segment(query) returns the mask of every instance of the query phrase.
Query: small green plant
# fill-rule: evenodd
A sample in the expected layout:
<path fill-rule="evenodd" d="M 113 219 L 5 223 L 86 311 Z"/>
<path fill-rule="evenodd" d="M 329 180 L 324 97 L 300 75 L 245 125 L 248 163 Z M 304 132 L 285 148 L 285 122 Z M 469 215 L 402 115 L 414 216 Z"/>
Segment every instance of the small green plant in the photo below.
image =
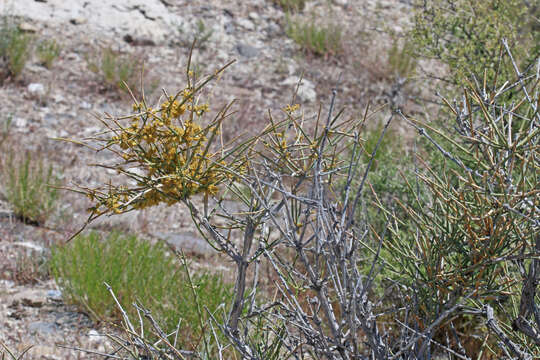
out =
<path fill-rule="evenodd" d="M 100 76 L 106 88 L 111 90 L 118 90 L 126 92 L 130 90 L 137 95 L 139 95 L 141 71 L 143 67 L 142 61 L 135 56 L 124 54 L 114 51 L 109 48 L 105 48 L 96 58 L 87 60 L 89 70 Z M 157 86 L 157 80 L 151 79 L 149 83 L 143 81 L 146 85 L 144 90 L 148 93 L 153 91 Z"/>
<path fill-rule="evenodd" d="M 3 167 L 2 179 L 4 191 L 4 195 L 7 200 L 12 206 L 15 214 L 23 221 L 29 224 L 38 225 L 44 223 L 54 208 L 58 198 L 58 190 L 54 187 L 59 185 L 59 180 L 53 170 L 52 166 L 46 166 L 42 160 L 34 160 L 31 154 L 27 153 L 23 158 L 11 158 L 6 161 Z"/>
<path fill-rule="evenodd" d="M 0 145 L 2 145 L 4 141 L 8 138 L 13 120 L 13 115 L 10 113 L 5 116 L 6 117 L 2 116 L 2 120 L 0 126 Z"/>
<path fill-rule="evenodd" d="M 185 332 L 179 339 L 183 346 L 190 346 L 201 339 L 202 334 L 199 325 L 196 300 L 211 312 L 215 311 L 220 304 L 229 302 L 231 288 L 224 284 L 218 276 L 206 274 L 193 275 L 188 279 L 187 273 L 167 247 L 161 243 L 152 244 L 136 237 L 113 233 L 103 240 L 98 233 L 93 232 L 85 236 L 77 236 L 68 245 L 52 249 L 51 271 L 58 284 L 62 287 L 66 300 L 79 305 L 101 320 L 118 320 L 122 318 L 117 306 L 104 283 L 109 284 L 120 303 L 124 304 L 128 313 L 131 318 L 138 318 L 136 310 L 131 304 L 136 303 L 151 309 L 156 319 L 164 320 L 164 329 L 175 329 L 180 321 Z"/>
<path fill-rule="evenodd" d="M 334 24 L 319 25 L 313 20 L 301 20 L 297 18 L 293 18 L 288 14 L 286 18 L 287 23 L 286 28 L 286 32 L 287 36 L 296 42 L 301 47 L 304 52 L 320 56 L 327 57 L 336 55 L 342 52 L 342 32 L 338 25 Z"/>
<path fill-rule="evenodd" d="M 414 75 L 417 64 L 417 62 L 411 55 L 409 50 L 411 45 L 410 42 L 406 41 L 400 46 L 399 42 L 396 40 L 394 40 L 392 46 L 389 50 L 388 55 L 388 62 L 392 76 L 397 77 L 405 78 L 409 78 Z"/>
<path fill-rule="evenodd" d="M 305 7 L 306 4 L 308 0 L 272 0 L 273 3 L 281 7 L 284 11 L 289 12 L 295 12 L 302 11 Z"/>
<path fill-rule="evenodd" d="M 46 68 L 50 69 L 55 59 L 60 55 L 61 47 L 54 39 L 50 40 L 44 40 L 39 43 L 36 50 L 37 51 L 37 55 L 41 64 L 45 66 Z"/>
<path fill-rule="evenodd" d="M 0 26 L 0 74 L 2 78 L 12 77 L 16 79 L 20 76 L 31 54 L 32 36 L 21 31 L 19 29 L 17 24 L 6 17 L 4 17 Z"/>
<path fill-rule="evenodd" d="M 30 253 L 29 251 L 18 254 L 12 267 L 9 272 L 11 272 L 11 280 L 19 285 L 30 284 L 35 284 L 42 280 L 46 280 L 49 278 L 48 265 L 48 256 L 42 253 Z"/>
<path fill-rule="evenodd" d="M 198 49 L 205 49 L 214 33 L 213 29 L 208 27 L 206 23 L 202 19 L 198 19 L 195 29 L 186 30 L 181 24 L 176 24 L 177 29 L 180 37 L 178 40 L 172 42 L 183 47 L 189 47 L 193 46 Z"/>
<path fill-rule="evenodd" d="M 196 44 L 199 48 L 204 48 L 212 36 L 213 34 L 213 29 L 208 28 L 203 20 L 199 19 L 197 22 L 197 32 L 195 36 Z"/>

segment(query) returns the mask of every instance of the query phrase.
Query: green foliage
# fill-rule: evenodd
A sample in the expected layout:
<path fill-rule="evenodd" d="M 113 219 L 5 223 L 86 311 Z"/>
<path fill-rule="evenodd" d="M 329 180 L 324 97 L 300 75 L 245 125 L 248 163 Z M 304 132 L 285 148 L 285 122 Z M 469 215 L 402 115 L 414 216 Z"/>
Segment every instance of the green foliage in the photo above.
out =
<path fill-rule="evenodd" d="M 8 138 L 13 120 L 13 116 L 10 112 L 9 114 L 1 116 L 0 131 L 0 146 L 2 145 L 4 141 Z"/>
<path fill-rule="evenodd" d="M 301 47 L 304 52 L 324 57 L 335 56 L 342 52 L 342 35 L 341 28 L 336 24 L 319 25 L 313 19 L 309 20 L 302 20 L 296 17 L 293 18 L 289 15 L 287 15 L 286 33 L 288 37 L 295 41 Z"/>
<path fill-rule="evenodd" d="M 27 223 L 34 224 L 43 224 L 54 209 L 58 199 L 58 190 L 53 186 L 58 186 L 60 182 L 57 176 L 54 172 L 52 166 L 46 166 L 42 160 L 35 160 L 30 153 L 26 153 L 23 158 L 18 158 L 13 154 L 7 159 L 3 165 L 3 173 L 1 178 L 3 185 L 4 196 L 12 206 L 15 213 L 22 220 Z"/>
<path fill-rule="evenodd" d="M 187 33 L 185 29 L 179 24 L 177 27 L 180 34 L 181 38 L 174 42 L 181 46 L 186 47 L 191 47 L 195 41 L 194 48 L 201 49 L 205 49 L 207 46 L 214 32 L 214 31 L 211 27 L 210 29 L 202 19 L 198 19 L 194 30 Z"/>
<path fill-rule="evenodd" d="M 55 59 L 60 55 L 61 47 L 54 39 L 50 40 L 44 40 L 39 43 L 36 49 L 37 55 L 41 64 L 50 69 Z"/>
<path fill-rule="evenodd" d="M 5 71 L 0 71 L 1 77 L 7 77 L 18 78 L 21 74 L 31 54 L 32 36 L 19 30 L 18 24 L 5 17 L 1 20 L 0 27 L 0 67 Z"/>
<path fill-rule="evenodd" d="M 274 4 L 275 4 L 281 7 L 284 11 L 289 12 L 295 12 L 302 11 L 305 7 L 306 4 L 308 0 L 272 0 Z"/>
<path fill-rule="evenodd" d="M 495 0 L 478 1 L 460 0 L 435 0 L 433 1 L 417 1 L 416 13 L 414 19 L 414 26 L 411 32 L 412 51 L 415 56 L 431 59 L 436 59 L 448 66 L 449 74 L 443 78 L 461 87 L 465 86 L 472 75 L 479 79 L 483 79 L 486 70 L 488 83 L 492 83 L 499 69 L 499 77 L 511 78 L 514 73 L 511 63 L 507 60 L 501 67 L 497 67 L 503 37 L 507 39 L 516 58 L 523 59 L 522 66 L 526 66 L 538 56 L 540 38 L 537 31 L 530 31 L 539 25 L 534 13 L 538 16 L 538 6 L 534 9 L 524 0 L 509 0 L 505 1 Z"/>
<path fill-rule="evenodd" d="M 124 92 L 128 92 L 128 88 L 137 95 L 140 88 L 141 76 L 141 71 L 143 67 L 142 61 L 133 55 L 122 54 L 106 47 L 97 57 L 87 59 L 88 66 L 89 70 L 100 76 L 106 88 L 114 90 L 119 90 Z M 143 81 L 145 85 L 145 92 L 152 92 L 157 86 L 157 80 L 151 78 L 149 82 Z"/>
<path fill-rule="evenodd" d="M 499 98 L 493 93 L 487 93 L 486 98 L 495 99 L 487 105 L 480 89 L 467 89 L 464 96 L 468 112 L 455 106 L 450 108 L 452 115 L 467 114 L 457 121 L 458 135 L 415 121 L 417 128 L 429 129 L 431 136 L 425 147 L 429 152 L 420 157 L 418 177 L 420 192 L 408 181 L 409 192 L 415 196 L 408 203 L 398 202 L 403 217 L 384 210 L 390 220 L 392 236 L 384 243 L 388 262 L 396 280 L 413 288 L 420 304 L 421 318 L 436 317 L 440 308 L 468 298 L 474 305 L 494 302 L 500 305 L 510 297 L 513 304 L 519 303 L 521 278 L 516 265 L 508 259 L 520 253 L 533 253 L 539 226 L 535 220 L 535 200 L 530 200 L 539 192 L 538 166 L 534 159 L 537 153 L 538 130 L 532 127 L 536 120 L 535 101 L 525 102 L 520 106 L 521 118 L 515 118 L 515 107 L 504 97 Z M 478 329 L 478 323 L 470 323 L 463 332 L 468 337 Z M 526 85 L 530 94 L 536 92 L 534 83 Z M 448 152 L 444 157 L 433 142 Z M 498 306 L 504 315 L 509 309 Z M 475 129 L 471 130 L 470 124 L 475 124 Z"/>
<path fill-rule="evenodd" d="M 417 62 L 415 58 L 411 54 L 410 50 L 411 44 L 409 41 L 405 41 L 401 46 L 398 40 L 394 40 L 390 49 L 388 53 L 388 63 L 393 76 L 405 78 L 409 78 L 414 75 L 417 66 Z"/>
<path fill-rule="evenodd" d="M 175 329 L 181 319 L 181 346 L 192 346 L 204 335 L 199 326 L 199 315 L 197 311 L 197 301 L 211 312 L 215 312 L 219 305 L 229 301 L 231 291 L 230 287 L 224 284 L 218 276 L 206 274 L 195 275 L 188 278 L 185 271 L 162 243 L 152 244 L 136 237 L 112 233 L 104 240 L 96 233 L 91 233 L 86 236 L 77 236 L 68 245 L 52 249 L 51 271 L 67 300 L 83 307 L 100 320 L 121 320 L 119 310 L 104 284 L 109 284 L 131 319 L 138 319 L 136 309 L 130 305 L 136 302 L 151 310 L 154 317 L 159 321 L 163 321 L 163 329 Z M 207 316 L 203 309 L 203 316 Z"/>

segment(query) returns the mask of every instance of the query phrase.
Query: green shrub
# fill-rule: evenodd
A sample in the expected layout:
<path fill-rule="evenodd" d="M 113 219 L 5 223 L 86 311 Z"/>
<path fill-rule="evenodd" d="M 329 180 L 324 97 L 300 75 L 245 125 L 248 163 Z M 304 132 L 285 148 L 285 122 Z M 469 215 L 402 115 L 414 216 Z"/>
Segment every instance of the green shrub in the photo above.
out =
<path fill-rule="evenodd" d="M 54 39 L 50 40 L 44 40 L 39 43 L 36 50 L 40 63 L 46 67 L 50 69 L 54 60 L 60 55 L 61 47 Z"/>
<path fill-rule="evenodd" d="M 449 73 L 444 79 L 459 86 L 467 86 L 472 74 L 479 82 L 483 77 L 486 70 L 488 83 L 492 83 L 498 73 L 499 78 L 511 78 L 515 75 L 511 63 L 507 58 L 502 65 L 498 66 L 501 48 L 501 39 L 507 38 L 515 57 L 523 60 L 522 67 L 530 64 L 538 55 L 540 40 L 539 32 L 534 30 L 538 25 L 538 16 L 540 8 L 522 0 L 509 0 L 505 1 L 493 0 L 480 1 L 458 0 L 445 0 L 423 1 L 417 0 L 414 26 L 410 34 L 412 42 L 411 50 L 415 56 L 439 60 L 448 67 Z M 436 77 L 441 77 L 440 72 Z"/>
<path fill-rule="evenodd" d="M 3 185 L 4 196 L 12 206 L 15 214 L 22 220 L 27 223 L 36 225 L 43 224 L 50 215 L 54 208 L 58 199 L 58 191 L 54 186 L 59 186 L 59 180 L 52 167 L 45 165 L 41 159 L 35 160 L 30 153 L 26 153 L 23 158 L 18 158 L 12 154 L 5 162 L 2 167 L 3 173 L 1 177 Z"/>
<path fill-rule="evenodd" d="M 318 25 L 313 19 L 309 20 L 302 20 L 298 18 L 293 18 L 289 15 L 287 15 L 286 33 L 288 37 L 295 41 L 301 47 L 303 51 L 314 55 L 327 57 L 336 55 L 342 52 L 342 33 L 339 25 L 335 24 Z"/>
<path fill-rule="evenodd" d="M 190 346 L 203 335 L 198 327 L 199 321 L 196 301 L 185 272 L 167 248 L 161 243 L 152 244 L 136 237 L 112 233 L 104 239 L 94 232 L 84 236 L 78 236 L 67 245 L 52 249 L 51 272 L 62 290 L 66 300 L 85 308 L 99 320 L 121 320 L 119 310 L 104 284 L 108 283 L 132 319 L 138 319 L 136 310 L 132 305 L 135 301 L 152 310 L 153 316 L 159 321 L 163 321 L 163 329 L 175 329 L 180 319 L 184 335 L 178 337 L 183 346 Z M 219 276 L 206 274 L 191 276 L 198 301 L 213 313 L 221 303 L 228 303 L 231 291 L 230 286 L 223 284 Z"/>
<path fill-rule="evenodd" d="M 31 54 L 32 36 L 19 30 L 18 26 L 15 22 L 11 21 L 6 17 L 4 17 L 0 26 L 0 66 L 4 68 L 2 73 L 2 77 L 9 77 L 18 78 L 21 74 Z"/>

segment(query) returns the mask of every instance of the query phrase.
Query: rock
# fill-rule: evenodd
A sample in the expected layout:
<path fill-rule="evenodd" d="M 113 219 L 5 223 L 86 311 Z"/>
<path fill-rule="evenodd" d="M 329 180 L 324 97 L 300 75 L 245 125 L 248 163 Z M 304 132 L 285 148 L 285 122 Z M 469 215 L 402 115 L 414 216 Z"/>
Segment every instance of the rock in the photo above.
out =
<path fill-rule="evenodd" d="M 42 247 L 34 243 L 30 242 L 17 242 L 13 243 L 14 246 L 18 246 L 25 247 L 25 248 L 33 250 L 40 253 L 44 251 L 45 249 Z"/>
<path fill-rule="evenodd" d="M 247 58 L 250 58 L 255 57 L 258 55 L 259 51 L 260 50 L 255 47 L 244 43 L 238 43 L 236 47 L 237 50 L 239 54 Z"/>
<path fill-rule="evenodd" d="M 123 38 L 124 41 L 129 44 L 133 46 L 155 46 L 156 44 L 152 39 L 146 38 L 142 38 L 134 37 L 130 34 L 126 34 Z"/>
<path fill-rule="evenodd" d="M 88 21 L 88 19 L 82 16 L 78 16 L 70 19 L 69 22 L 74 25 L 82 25 L 87 23 Z"/>
<path fill-rule="evenodd" d="M 248 19 L 242 18 L 240 18 L 236 20 L 236 22 L 237 24 L 247 30 L 251 31 L 255 30 L 255 26 L 253 22 Z"/>
<path fill-rule="evenodd" d="M 58 290 L 53 289 L 47 291 L 47 298 L 48 298 L 54 301 L 61 301 L 62 299 L 62 292 Z"/>
<path fill-rule="evenodd" d="M 202 238 L 194 234 L 189 232 L 179 233 L 166 233 L 158 232 L 154 234 L 156 237 L 165 241 L 179 250 L 181 249 L 187 252 L 192 252 L 201 255 L 209 255 L 213 253 L 214 249 Z"/>
<path fill-rule="evenodd" d="M 251 12 L 248 14 L 248 18 L 253 21 L 258 21 L 260 19 L 259 15 L 255 12 Z"/>
<path fill-rule="evenodd" d="M 39 290 L 27 289 L 13 295 L 12 300 L 13 303 L 20 303 L 27 307 L 32 307 L 37 308 L 42 307 L 46 300 L 43 292 Z"/>
<path fill-rule="evenodd" d="M 66 60 L 77 62 L 81 60 L 81 56 L 76 53 L 72 52 L 69 52 L 65 57 Z"/>
<path fill-rule="evenodd" d="M 20 31 L 31 33 L 36 33 L 38 30 L 38 28 L 34 25 L 28 22 L 21 22 L 18 27 Z"/>
<path fill-rule="evenodd" d="M 27 128 L 28 124 L 28 120 L 24 118 L 23 118 L 18 117 L 14 118 L 13 124 L 17 127 L 22 129 L 24 130 Z"/>
<path fill-rule="evenodd" d="M 37 97 L 41 97 L 45 96 L 45 88 L 43 84 L 39 83 L 30 83 L 27 87 L 28 92 L 32 95 Z"/>
<path fill-rule="evenodd" d="M 53 323 L 42 321 L 35 321 L 37 322 L 33 322 L 28 325 L 28 331 L 31 333 L 45 335 L 51 334 L 57 331 L 58 329 L 57 325 Z"/>
<path fill-rule="evenodd" d="M 304 78 L 301 82 L 299 87 L 297 95 L 301 99 L 306 102 L 312 102 L 316 101 L 317 95 L 314 84 L 308 80 Z M 282 82 L 281 84 L 290 88 L 294 91 L 300 79 L 299 77 L 295 76 L 291 76 Z"/>

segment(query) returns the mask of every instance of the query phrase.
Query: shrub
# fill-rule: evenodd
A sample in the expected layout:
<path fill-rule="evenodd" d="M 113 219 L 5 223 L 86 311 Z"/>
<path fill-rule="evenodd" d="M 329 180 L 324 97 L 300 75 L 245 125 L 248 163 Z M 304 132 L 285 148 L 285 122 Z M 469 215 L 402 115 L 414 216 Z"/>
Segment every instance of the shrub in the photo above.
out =
<path fill-rule="evenodd" d="M 500 1 L 496 0 L 477 1 L 459 0 L 436 0 L 434 1 L 417 1 L 413 28 L 410 34 L 412 41 L 411 51 L 418 57 L 438 60 L 448 66 L 449 74 L 443 77 L 445 81 L 453 83 L 459 87 L 468 85 L 468 80 L 473 76 L 478 80 L 483 79 L 486 70 L 488 83 L 495 85 L 495 79 L 498 73 L 499 78 L 510 78 L 514 73 L 511 62 L 504 57 L 502 66 L 498 66 L 501 49 L 501 39 L 506 38 L 513 50 L 514 55 L 523 62 L 519 65 L 523 69 L 533 62 L 538 54 L 540 39 L 537 31 L 530 31 L 538 26 L 538 14 L 540 10 L 538 6 L 533 7 L 532 2 L 517 0 Z M 435 78 L 441 78 L 440 73 Z"/>
<path fill-rule="evenodd" d="M 313 19 L 309 20 L 305 20 L 287 15 L 287 22 L 285 31 L 288 37 L 295 41 L 301 48 L 304 52 L 325 57 L 337 55 L 342 52 L 342 33 L 339 25 L 333 24 L 319 25 Z"/>
<path fill-rule="evenodd" d="M 461 358 L 505 355 L 527 358 L 538 357 L 537 285 L 540 272 L 538 225 L 538 140 L 537 83 L 533 77 L 510 79 L 507 88 L 521 88 L 521 102 L 508 102 L 503 93 L 469 87 L 462 103 L 450 107 L 456 119 L 457 136 L 405 117 L 397 110 L 388 118 L 380 134 L 365 142 L 360 133 L 370 113 L 361 118 L 341 119 L 342 112 L 334 113 L 335 90 L 326 116 L 304 116 L 298 104 L 287 104 L 278 115 L 269 113 L 269 124 L 259 135 L 226 144 L 217 140 L 223 121 L 231 116 L 227 107 L 206 123 L 204 115 L 211 105 L 197 102 L 202 88 L 221 74 L 222 68 L 195 83 L 188 67 L 186 88 L 166 98 L 157 109 L 148 108 L 143 102 L 134 103 L 135 114 L 119 118 L 104 119 L 112 136 L 101 139 L 103 151 L 109 151 L 118 159 L 117 173 L 137 181 L 132 187 L 121 186 L 121 179 L 85 192 L 94 201 L 90 221 L 102 215 L 127 212 L 161 203 L 185 205 L 202 236 L 236 266 L 235 286 L 228 312 L 222 317 L 198 318 L 214 335 L 218 355 L 232 345 L 238 358 L 375 358 L 431 358 L 447 352 Z M 412 125 L 446 161 L 433 165 L 419 157 L 413 172 L 417 186 L 404 176 L 410 198 L 398 199 L 390 206 L 374 192 L 372 204 L 364 200 L 370 172 L 379 168 L 381 145 L 395 116 Z M 264 289 L 259 278 L 261 262 L 268 271 L 270 289 Z M 374 203 L 385 218 L 380 225 L 368 210 Z M 175 347 L 168 341 L 151 353 L 174 352 Z M 194 348 L 199 357 L 211 357 L 208 352 Z M 473 330 L 465 335 L 457 331 Z M 143 348 L 132 341 L 133 348 Z"/>
<path fill-rule="evenodd" d="M 28 34 L 21 32 L 18 27 L 18 24 L 4 17 L 0 26 L 0 66 L 4 68 L 5 72 L 2 77 L 7 77 L 18 78 L 21 74 L 31 54 L 32 37 Z"/>
<path fill-rule="evenodd" d="M 61 47 L 54 39 L 50 40 L 42 40 L 38 45 L 36 50 L 40 63 L 46 67 L 50 69 L 55 59 L 60 55 Z"/>
<path fill-rule="evenodd" d="M 3 185 L 3 194 L 7 200 L 12 206 L 15 214 L 25 223 L 37 225 L 44 223 L 51 214 L 55 207 L 58 197 L 58 192 L 55 186 L 58 186 L 60 182 L 51 165 L 47 166 L 41 159 L 35 160 L 30 153 L 26 153 L 22 158 L 13 154 L 2 164 L 3 172 L 1 178 Z"/>
<path fill-rule="evenodd" d="M 99 320 L 122 320 L 122 315 L 104 283 L 108 284 L 117 296 L 118 301 L 126 306 L 128 314 L 137 319 L 137 311 L 131 304 L 135 303 L 151 308 L 153 314 L 160 322 L 164 328 L 173 329 L 181 322 L 183 332 L 180 346 L 188 347 L 198 343 L 205 334 L 198 326 L 196 297 L 212 314 L 221 304 L 229 302 L 230 290 L 217 275 L 201 274 L 192 277 L 193 290 L 185 272 L 173 254 L 161 243 L 152 244 L 136 237 L 113 233 L 104 238 L 93 232 L 87 235 L 75 237 L 69 245 L 53 248 L 50 264 L 52 274 L 62 290 L 66 300 L 82 307 Z"/>

